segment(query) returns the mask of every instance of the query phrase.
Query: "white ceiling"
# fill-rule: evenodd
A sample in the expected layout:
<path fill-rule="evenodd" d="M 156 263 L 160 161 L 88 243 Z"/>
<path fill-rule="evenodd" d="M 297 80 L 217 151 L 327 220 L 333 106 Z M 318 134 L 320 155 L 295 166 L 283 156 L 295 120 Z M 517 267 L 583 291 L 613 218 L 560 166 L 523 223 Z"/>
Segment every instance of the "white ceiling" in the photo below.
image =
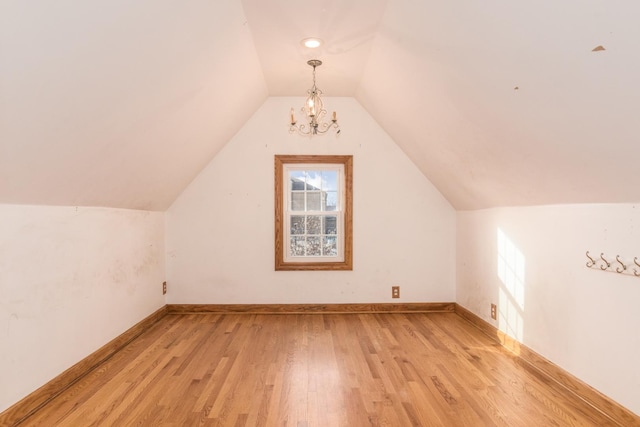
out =
<path fill-rule="evenodd" d="M 268 88 L 270 96 L 303 96 L 311 85 L 312 69 L 306 62 L 310 59 L 320 59 L 324 62 L 317 70 L 317 85 L 328 96 L 354 96 L 359 84 L 387 4 L 387 0 L 333 0 L 317 2 L 307 1 L 294 3 L 280 0 L 241 0 Z M 310 37 L 320 38 L 324 44 L 316 49 L 305 48 L 300 41 Z"/>
<path fill-rule="evenodd" d="M 354 96 L 458 210 L 499 206 L 589 202 L 640 202 L 640 83 L 640 2 L 581 0 L 524 2 L 492 1 L 478 3 L 401 0 L 341 0 L 291 3 L 280 0 L 192 0 L 180 3 L 171 0 L 55 1 L 40 0 L 20 1 L 0 0 L 0 203 L 108 206 L 163 211 L 269 96 L 302 95 L 310 86 L 311 70 L 305 61 L 316 56 L 325 63 L 318 69 L 318 85 L 327 96 Z M 311 36 L 321 37 L 326 43 L 315 52 L 301 46 L 300 39 Z M 604 51 L 591 51 L 600 44 Z"/>
<path fill-rule="evenodd" d="M 269 96 L 240 1 L 109 0 L 104 1 L 62 0 L 53 2 L 46 0 L 0 1 L 0 202 L 11 203 L 65 205 L 91 205 L 154 210 L 165 210 L 219 150 Z"/>

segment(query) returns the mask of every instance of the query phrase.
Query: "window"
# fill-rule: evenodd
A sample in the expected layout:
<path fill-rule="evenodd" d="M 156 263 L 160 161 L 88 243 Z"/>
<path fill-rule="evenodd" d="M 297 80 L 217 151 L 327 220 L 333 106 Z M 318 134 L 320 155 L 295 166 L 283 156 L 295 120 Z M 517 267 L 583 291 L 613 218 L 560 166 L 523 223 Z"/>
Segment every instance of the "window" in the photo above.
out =
<path fill-rule="evenodd" d="M 275 155 L 275 270 L 352 270 L 352 156 Z"/>

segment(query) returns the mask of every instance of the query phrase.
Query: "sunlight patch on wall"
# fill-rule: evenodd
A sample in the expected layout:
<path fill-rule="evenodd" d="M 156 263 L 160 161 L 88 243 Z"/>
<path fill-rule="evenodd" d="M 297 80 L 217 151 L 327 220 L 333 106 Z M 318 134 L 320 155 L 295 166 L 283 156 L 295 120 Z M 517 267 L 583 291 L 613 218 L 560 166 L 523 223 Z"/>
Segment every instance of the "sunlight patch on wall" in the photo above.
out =
<path fill-rule="evenodd" d="M 525 257 L 508 236 L 498 227 L 497 234 L 497 273 L 501 283 L 499 290 L 498 312 L 498 328 L 522 343 L 524 333 L 523 316 L 525 305 Z"/>

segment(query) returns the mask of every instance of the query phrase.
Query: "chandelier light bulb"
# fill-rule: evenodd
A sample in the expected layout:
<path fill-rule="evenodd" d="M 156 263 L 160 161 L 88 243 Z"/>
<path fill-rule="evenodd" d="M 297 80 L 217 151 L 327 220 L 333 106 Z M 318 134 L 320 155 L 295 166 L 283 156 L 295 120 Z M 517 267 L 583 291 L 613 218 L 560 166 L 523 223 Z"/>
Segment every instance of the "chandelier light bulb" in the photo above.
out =
<path fill-rule="evenodd" d="M 313 98 L 309 97 L 307 100 L 307 107 L 308 115 L 312 117 L 316 115 L 315 106 L 313 100 Z"/>

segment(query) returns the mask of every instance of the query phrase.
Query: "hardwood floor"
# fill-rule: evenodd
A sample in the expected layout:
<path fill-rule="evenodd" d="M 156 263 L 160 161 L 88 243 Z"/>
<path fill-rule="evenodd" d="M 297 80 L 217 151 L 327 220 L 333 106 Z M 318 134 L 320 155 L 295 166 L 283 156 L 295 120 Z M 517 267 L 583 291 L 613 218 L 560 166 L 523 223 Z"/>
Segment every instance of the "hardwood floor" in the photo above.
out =
<path fill-rule="evenodd" d="M 21 424 L 33 426 L 308 426 L 604 426 L 616 425 L 608 418 L 522 362 L 454 313 L 405 314 L 169 314 L 126 347 Z"/>

